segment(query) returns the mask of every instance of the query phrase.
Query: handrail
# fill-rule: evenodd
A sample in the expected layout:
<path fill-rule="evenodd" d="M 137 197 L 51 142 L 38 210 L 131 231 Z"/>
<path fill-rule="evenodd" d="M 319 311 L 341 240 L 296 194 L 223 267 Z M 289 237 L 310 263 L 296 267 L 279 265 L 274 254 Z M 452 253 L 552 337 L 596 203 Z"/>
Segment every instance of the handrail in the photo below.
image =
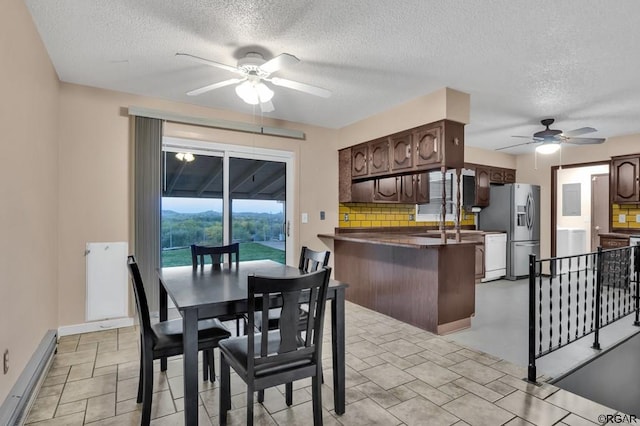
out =
<path fill-rule="evenodd" d="M 529 351 L 527 381 L 536 382 L 536 359 L 546 355 L 590 334 L 594 334 L 593 348 L 599 350 L 600 346 L 599 333 L 602 328 L 630 314 L 635 312 L 634 326 L 640 326 L 640 245 L 611 249 L 598 248 L 596 252 L 537 260 L 535 255 L 529 255 Z"/>

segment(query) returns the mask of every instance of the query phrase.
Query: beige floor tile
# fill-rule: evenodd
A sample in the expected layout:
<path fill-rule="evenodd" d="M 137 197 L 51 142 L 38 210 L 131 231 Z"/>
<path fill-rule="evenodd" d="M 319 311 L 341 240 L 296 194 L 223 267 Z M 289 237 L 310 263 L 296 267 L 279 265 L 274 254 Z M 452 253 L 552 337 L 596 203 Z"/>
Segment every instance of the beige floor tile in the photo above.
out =
<path fill-rule="evenodd" d="M 501 360 L 491 365 L 491 367 L 506 374 L 510 375 L 518 379 L 527 377 L 527 371 L 526 367 L 522 366 L 518 366 L 511 363 L 507 361 Z"/>
<path fill-rule="evenodd" d="M 115 416 L 116 410 L 115 393 L 108 394 L 90 398 L 87 400 L 87 404 L 85 422 L 91 422 L 96 421 Z"/>
<path fill-rule="evenodd" d="M 417 394 L 417 393 L 408 388 L 406 385 L 402 385 L 391 389 L 388 391 L 401 401 L 405 401 L 409 399 L 414 398 Z"/>
<path fill-rule="evenodd" d="M 72 365 L 69 373 L 68 381 L 75 381 L 89 378 L 93 376 L 94 362 L 87 363 Z"/>
<path fill-rule="evenodd" d="M 500 360 L 500 359 L 492 355 L 477 351 L 465 348 L 464 348 L 459 351 L 455 353 L 457 353 L 485 365 L 490 365 L 494 364 Z"/>
<path fill-rule="evenodd" d="M 137 348 L 131 348 L 115 351 L 98 353 L 96 357 L 96 361 L 95 366 L 97 368 L 103 367 L 108 365 L 119 364 L 124 362 L 128 362 L 139 361 L 139 354 Z"/>
<path fill-rule="evenodd" d="M 373 382 L 367 382 L 360 385 L 355 388 L 371 399 L 383 408 L 387 408 L 391 406 L 399 404 L 402 401 L 393 394 L 389 392 Z M 331 408 L 333 409 L 333 405 Z"/>
<path fill-rule="evenodd" d="M 389 364 L 393 365 L 398 368 L 403 370 L 424 362 L 424 359 L 417 363 L 409 361 L 393 353 L 389 352 L 385 352 L 377 355 L 382 359 Z"/>
<path fill-rule="evenodd" d="M 390 414 L 389 410 L 385 410 L 368 397 L 352 404 L 347 405 L 343 415 L 337 417 L 338 421 L 344 425 L 362 426 L 369 425 L 397 425 L 401 423 L 399 419 Z"/>
<path fill-rule="evenodd" d="M 79 413 L 81 412 L 84 413 L 86 409 L 87 405 L 87 400 L 81 400 L 65 404 L 59 404 L 56 410 L 55 417 L 59 417 L 66 416 L 70 414 Z"/>
<path fill-rule="evenodd" d="M 515 417 L 515 418 L 506 423 L 505 426 L 533 426 L 533 424 L 519 417 Z"/>
<path fill-rule="evenodd" d="M 386 361 L 378 356 L 376 355 L 372 355 L 374 356 L 368 356 L 365 358 L 363 358 L 363 361 L 370 365 L 372 367 L 382 364 L 384 364 Z"/>
<path fill-rule="evenodd" d="M 449 367 L 450 370 L 456 372 L 462 376 L 472 380 L 481 384 L 485 384 L 504 376 L 504 373 L 483 365 L 473 360 L 468 360 Z"/>
<path fill-rule="evenodd" d="M 534 396 L 521 391 L 517 391 L 508 395 L 502 399 L 496 402 L 497 405 L 526 420 L 539 426 L 553 425 L 569 414 L 567 411 L 540 399 Z"/>
<path fill-rule="evenodd" d="M 153 419 L 175 413 L 176 410 L 171 393 L 168 391 L 160 391 L 162 392 L 153 393 L 152 399 L 151 418 Z"/>
<path fill-rule="evenodd" d="M 455 385 L 468 391 L 490 402 L 494 402 L 505 396 L 492 390 L 485 386 L 481 385 L 474 381 L 464 377 L 462 377 L 454 382 Z"/>
<path fill-rule="evenodd" d="M 140 421 L 141 411 L 133 411 L 113 417 L 95 422 L 89 424 L 92 426 L 140 426 Z"/>
<path fill-rule="evenodd" d="M 78 343 L 77 339 L 76 341 L 71 341 L 59 342 L 56 349 L 58 354 L 73 352 L 77 350 Z"/>
<path fill-rule="evenodd" d="M 139 374 L 139 361 L 134 361 L 118 364 L 117 367 L 118 379 L 119 381 L 132 378 L 137 378 Z"/>
<path fill-rule="evenodd" d="M 254 426 L 274 426 L 278 424 L 275 421 L 263 406 L 259 404 L 254 404 Z M 230 410 L 227 414 L 227 426 L 235 426 L 246 425 L 246 407 Z"/>
<path fill-rule="evenodd" d="M 100 376 L 95 378 L 91 378 L 67 383 L 62 394 L 60 402 L 62 403 L 66 403 L 89 398 L 110 393 L 114 393 L 116 390 L 116 377 L 115 373 L 110 375 Z"/>
<path fill-rule="evenodd" d="M 307 402 L 280 411 L 272 415 L 273 420 L 280 426 L 295 426 L 312 424 L 313 413 L 312 402 Z M 323 425 L 328 426 L 340 426 L 340 424 L 327 410 L 323 410 Z"/>
<path fill-rule="evenodd" d="M 497 380 L 512 387 L 530 394 L 542 399 L 546 398 L 560 389 L 556 387 L 545 383 L 539 385 L 530 383 L 522 379 L 518 379 L 509 375 L 506 375 Z"/>
<path fill-rule="evenodd" d="M 80 412 L 64 416 L 58 417 L 40 422 L 34 424 L 34 426 L 80 426 L 84 424 L 84 412 Z"/>
<path fill-rule="evenodd" d="M 42 386 L 44 387 L 63 384 L 67 381 L 67 376 L 65 375 L 58 375 L 56 376 L 49 376 L 43 381 Z"/>
<path fill-rule="evenodd" d="M 414 380 L 416 378 L 393 365 L 387 363 L 361 371 L 360 374 L 367 378 L 386 390 L 390 389 Z"/>
<path fill-rule="evenodd" d="M 357 342 L 352 344 L 346 345 L 346 351 L 351 354 L 359 358 L 369 357 L 373 355 L 377 355 L 386 351 L 380 347 L 380 346 L 369 341 L 364 340 L 364 341 Z"/>
<path fill-rule="evenodd" d="M 63 367 L 51 368 L 50 368 L 47 374 L 47 378 L 52 377 L 63 375 L 64 376 L 68 375 L 68 374 L 70 370 L 70 366 L 61 366 Z"/>
<path fill-rule="evenodd" d="M 575 414 L 570 414 L 569 416 L 565 417 L 561 422 L 569 426 L 592 426 L 601 423 L 595 423 L 581 417 Z M 597 417 L 596 420 L 597 422 Z"/>
<path fill-rule="evenodd" d="M 464 395 L 469 392 L 468 391 L 456 385 L 455 382 L 451 382 L 443 385 L 437 388 L 437 389 L 446 394 L 452 397 L 452 399 L 458 398 Z"/>
<path fill-rule="evenodd" d="M 59 401 L 59 395 L 55 395 L 53 396 L 38 396 L 32 406 L 28 415 L 25 423 L 27 424 L 53 418 Z"/>
<path fill-rule="evenodd" d="M 451 359 L 444 356 L 438 354 L 429 350 L 425 350 L 417 354 L 426 360 L 432 361 L 434 363 L 446 368 L 456 364 L 456 362 Z"/>
<path fill-rule="evenodd" d="M 438 387 L 462 377 L 460 375 L 429 361 L 424 363 L 405 370 L 408 373 L 434 387 Z"/>
<path fill-rule="evenodd" d="M 601 415 L 613 414 L 618 410 L 614 410 L 575 394 L 574 394 L 561 389 L 557 392 L 556 392 L 545 399 L 545 401 L 572 412 L 592 422 L 598 423 L 598 416 Z M 640 401 L 638 405 L 640 407 Z"/>
<path fill-rule="evenodd" d="M 52 364 L 53 368 L 68 366 L 92 362 L 94 362 L 97 353 L 93 350 L 85 350 L 76 352 L 60 353 L 56 354 Z"/>
<path fill-rule="evenodd" d="M 405 385 L 411 390 L 428 400 L 439 406 L 444 404 L 454 399 L 449 395 L 435 388 L 420 380 L 416 380 Z"/>
<path fill-rule="evenodd" d="M 112 340 L 117 340 L 117 333 L 118 333 L 117 329 L 112 329 L 110 330 L 98 331 L 94 332 L 86 333 L 80 335 L 79 343 L 82 344 Z"/>
<path fill-rule="evenodd" d="M 497 380 L 484 385 L 488 388 L 504 396 L 509 394 L 515 391 L 517 389 L 499 380 Z"/>
<path fill-rule="evenodd" d="M 38 397 L 52 396 L 56 396 L 58 397 L 61 395 L 65 385 L 66 384 L 62 383 L 60 384 L 49 386 L 44 386 L 39 390 Z"/>
<path fill-rule="evenodd" d="M 92 351 L 97 353 L 98 347 L 98 342 L 92 342 L 88 343 L 82 343 L 78 344 L 76 351 Z"/>
<path fill-rule="evenodd" d="M 428 421 L 429 426 L 447 426 L 456 423 L 460 419 L 422 397 L 419 396 L 392 407 L 388 411 L 407 425 L 411 426 L 416 425 L 425 425 L 425 421 Z"/>
<path fill-rule="evenodd" d="M 442 406 L 443 408 L 473 426 L 490 426 L 501 425 L 515 417 L 512 413 L 500 408 L 489 402 L 472 394 L 467 394 Z"/>
<path fill-rule="evenodd" d="M 112 365 L 103 367 L 93 369 L 93 377 L 95 377 L 103 375 L 117 373 L 118 366 L 116 365 Z"/>
<path fill-rule="evenodd" d="M 450 353 L 455 352 L 463 348 L 454 343 L 450 342 L 438 337 L 431 339 L 418 343 L 419 346 L 432 352 L 434 352 L 442 356 L 446 355 Z"/>
<path fill-rule="evenodd" d="M 403 339 L 398 339 L 381 345 L 385 350 L 403 358 L 407 356 L 415 354 L 423 351 L 424 349 L 417 345 L 407 341 Z"/>

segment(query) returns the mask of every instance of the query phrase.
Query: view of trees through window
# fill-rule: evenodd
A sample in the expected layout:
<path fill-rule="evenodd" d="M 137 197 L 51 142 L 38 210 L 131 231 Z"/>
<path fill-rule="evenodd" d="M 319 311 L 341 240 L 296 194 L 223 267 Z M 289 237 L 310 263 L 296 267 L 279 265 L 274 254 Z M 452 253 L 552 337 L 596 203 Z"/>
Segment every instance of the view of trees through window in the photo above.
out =
<path fill-rule="evenodd" d="M 223 231 L 222 201 L 218 199 L 179 199 L 163 196 L 161 239 L 162 249 L 162 266 L 183 266 L 192 264 L 190 248 L 190 244 L 209 245 L 223 245 Z M 285 264 L 283 225 L 284 221 L 284 202 L 270 200 L 234 200 L 231 219 L 232 225 L 231 241 L 240 243 L 240 260 L 270 259 Z"/>

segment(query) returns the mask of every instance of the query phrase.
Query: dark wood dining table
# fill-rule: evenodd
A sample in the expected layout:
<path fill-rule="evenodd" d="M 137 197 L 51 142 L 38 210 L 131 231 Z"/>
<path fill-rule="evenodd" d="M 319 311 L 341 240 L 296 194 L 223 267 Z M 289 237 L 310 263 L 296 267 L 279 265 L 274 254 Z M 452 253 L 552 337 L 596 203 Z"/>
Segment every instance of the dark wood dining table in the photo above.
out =
<path fill-rule="evenodd" d="M 198 425 L 198 368 L 197 323 L 199 319 L 210 318 L 247 311 L 247 277 L 252 274 L 283 278 L 300 276 L 305 273 L 297 268 L 266 260 L 240 262 L 239 267 L 217 269 L 205 264 L 205 268 L 191 266 L 162 268 L 159 272 L 160 321 L 167 320 L 169 296 L 182 317 L 183 325 L 184 406 L 185 425 Z M 331 280 L 329 286 L 327 297 L 331 302 L 331 325 L 334 403 L 336 414 L 343 414 L 345 410 L 345 291 L 347 284 Z M 166 370 L 166 359 L 161 362 L 162 368 Z M 274 297 L 273 304 L 277 307 L 278 301 Z"/>

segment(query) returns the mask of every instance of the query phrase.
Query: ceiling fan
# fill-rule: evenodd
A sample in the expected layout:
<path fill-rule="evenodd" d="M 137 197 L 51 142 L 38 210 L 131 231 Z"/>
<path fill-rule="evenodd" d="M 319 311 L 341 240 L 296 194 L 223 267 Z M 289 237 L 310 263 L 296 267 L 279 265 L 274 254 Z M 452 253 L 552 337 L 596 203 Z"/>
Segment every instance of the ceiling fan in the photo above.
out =
<path fill-rule="evenodd" d="M 276 86 L 285 87 L 321 97 L 327 98 L 332 94 L 329 90 L 308 84 L 277 77 L 270 76 L 281 69 L 298 63 L 299 59 L 292 55 L 283 53 L 267 61 L 259 53 L 251 52 L 240 59 L 235 67 L 185 53 L 176 53 L 176 56 L 188 59 L 206 65 L 223 69 L 239 75 L 239 77 L 226 80 L 204 86 L 187 92 L 188 96 L 196 96 L 206 92 L 234 84 L 239 84 L 235 89 L 238 96 L 247 103 L 253 105 L 259 104 L 262 112 L 269 112 L 275 110 L 271 101 L 274 93 L 264 82 L 268 82 Z"/>
<path fill-rule="evenodd" d="M 576 137 L 578 136 L 598 131 L 594 128 L 590 127 L 585 127 L 566 132 L 556 129 L 549 129 L 555 120 L 551 118 L 541 120 L 541 124 L 547 128 L 533 134 L 533 136 L 512 136 L 514 137 L 532 139 L 528 142 L 507 146 L 495 150 L 502 150 L 524 145 L 533 144 L 542 144 L 536 147 L 536 152 L 546 154 L 550 154 L 557 151 L 560 147 L 560 143 L 565 143 L 578 145 L 595 144 L 599 144 L 604 142 L 605 138 L 592 138 Z"/>

